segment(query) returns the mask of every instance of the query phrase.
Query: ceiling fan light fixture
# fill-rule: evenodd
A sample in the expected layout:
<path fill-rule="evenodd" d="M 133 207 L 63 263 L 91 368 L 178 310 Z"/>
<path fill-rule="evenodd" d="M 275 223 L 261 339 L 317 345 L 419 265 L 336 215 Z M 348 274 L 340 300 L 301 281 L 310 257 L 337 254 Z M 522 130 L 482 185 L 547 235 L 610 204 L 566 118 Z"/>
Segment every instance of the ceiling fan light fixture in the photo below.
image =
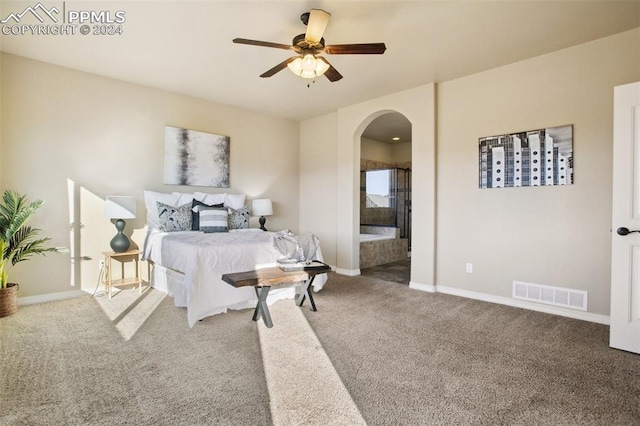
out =
<path fill-rule="evenodd" d="M 322 75 L 329 69 L 330 65 L 326 61 L 319 59 L 317 59 L 316 64 L 316 75 L 320 76 Z"/>
<path fill-rule="evenodd" d="M 298 76 L 302 76 L 303 69 L 302 68 L 302 59 L 303 58 L 299 57 L 293 61 L 287 64 L 287 66 L 292 73 Z"/>
<path fill-rule="evenodd" d="M 302 64 L 301 62 L 302 70 L 303 72 L 307 73 L 314 72 L 316 68 L 317 59 L 311 54 L 305 54 L 302 58 Z"/>
<path fill-rule="evenodd" d="M 233 38 L 233 43 L 282 49 L 296 52 L 297 56 L 290 57 L 261 74 L 261 78 L 270 77 L 288 67 L 293 74 L 302 78 L 311 79 L 315 82 L 315 78 L 323 75 L 332 83 L 340 80 L 344 77 L 322 56 L 317 55 L 322 54 L 337 55 L 360 54 L 383 54 L 386 49 L 385 43 L 368 43 L 325 45 L 323 35 L 329 21 L 331 14 L 321 9 L 311 9 L 310 12 L 301 14 L 301 20 L 307 27 L 306 33 L 295 35 L 290 45 L 242 38 Z"/>
<path fill-rule="evenodd" d="M 325 62 L 316 58 L 313 54 L 307 53 L 287 64 L 287 66 L 292 73 L 302 78 L 311 79 L 322 75 L 329 69 L 329 65 Z"/>

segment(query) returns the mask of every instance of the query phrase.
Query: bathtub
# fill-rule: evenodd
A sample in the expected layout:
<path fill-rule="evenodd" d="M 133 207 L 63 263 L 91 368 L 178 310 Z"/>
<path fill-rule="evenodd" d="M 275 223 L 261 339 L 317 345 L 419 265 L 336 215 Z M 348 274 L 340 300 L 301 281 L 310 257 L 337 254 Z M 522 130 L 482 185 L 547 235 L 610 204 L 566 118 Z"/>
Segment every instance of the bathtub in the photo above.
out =
<path fill-rule="evenodd" d="M 373 241 L 388 240 L 396 238 L 392 235 L 378 234 L 373 234 L 361 233 L 360 236 L 360 242 L 368 242 Z"/>
<path fill-rule="evenodd" d="M 361 268 L 370 267 L 407 259 L 408 255 L 408 239 L 404 238 L 398 238 L 395 234 L 383 233 L 377 233 L 361 232 L 359 245 L 360 249 L 359 264 Z M 378 227 L 377 231 L 382 230 Z"/>

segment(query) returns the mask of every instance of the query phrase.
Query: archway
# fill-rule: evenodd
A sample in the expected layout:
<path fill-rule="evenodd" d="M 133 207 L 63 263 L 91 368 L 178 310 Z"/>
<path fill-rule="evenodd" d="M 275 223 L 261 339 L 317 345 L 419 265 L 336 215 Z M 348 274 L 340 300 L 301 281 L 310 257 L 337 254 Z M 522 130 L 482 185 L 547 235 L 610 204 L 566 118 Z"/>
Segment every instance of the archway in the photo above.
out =
<path fill-rule="evenodd" d="M 359 193 L 356 189 L 360 178 L 360 142 L 363 132 L 374 119 L 389 112 L 399 112 L 409 119 L 412 124 L 412 217 L 411 278 L 410 287 L 426 291 L 435 291 L 435 219 L 436 215 L 435 120 L 435 84 L 429 84 L 346 107 L 327 115 L 304 121 L 301 125 L 301 158 L 314 158 L 306 167 L 301 177 L 300 227 L 302 232 L 309 229 L 321 237 L 327 254 L 326 258 L 339 274 L 356 276 L 360 273 L 357 260 L 359 242 L 357 237 L 359 225 Z M 325 185 L 318 185 L 320 177 Z M 335 214 L 328 214 L 328 209 Z"/>
<path fill-rule="evenodd" d="M 411 235 L 411 156 L 412 124 L 406 116 L 396 111 L 388 111 L 373 119 L 363 130 L 360 140 L 360 176 L 358 189 L 359 206 L 358 253 L 358 267 L 361 271 L 365 268 L 378 267 L 374 270 L 379 270 L 385 265 L 393 266 L 400 276 L 392 277 L 408 284 Z"/>

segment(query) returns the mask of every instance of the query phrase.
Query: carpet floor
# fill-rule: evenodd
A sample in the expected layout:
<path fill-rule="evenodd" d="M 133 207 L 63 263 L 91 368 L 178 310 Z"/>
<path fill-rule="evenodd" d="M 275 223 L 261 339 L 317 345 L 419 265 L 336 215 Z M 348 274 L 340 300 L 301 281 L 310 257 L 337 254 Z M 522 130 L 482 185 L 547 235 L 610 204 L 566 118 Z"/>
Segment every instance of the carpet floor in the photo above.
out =
<path fill-rule="evenodd" d="M 415 291 L 404 285 L 360 276 L 332 281 L 315 299 L 322 310 L 322 315 L 305 312 L 309 322 L 368 424 L 375 425 L 402 424 L 471 424 L 640 425 L 640 356 L 608 348 L 608 326 L 448 295 Z"/>
<path fill-rule="evenodd" d="M 418 292 L 398 283 L 367 277 L 348 277 L 331 273 L 324 289 L 314 295 L 318 311 L 298 307 L 290 300 L 279 301 L 270 308 L 275 327 L 269 329 L 251 319 L 251 309 L 210 316 L 189 329 L 184 309 L 173 306 L 173 300 L 150 288 L 141 295 L 135 290 L 125 290 L 112 299 L 87 297 L 20 307 L 18 313 L 0 320 L 0 424 L 17 425 L 64 424 L 302 425 L 311 424 L 428 425 L 435 424 L 640 425 L 640 356 L 608 348 L 608 326 L 441 294 Z"/>

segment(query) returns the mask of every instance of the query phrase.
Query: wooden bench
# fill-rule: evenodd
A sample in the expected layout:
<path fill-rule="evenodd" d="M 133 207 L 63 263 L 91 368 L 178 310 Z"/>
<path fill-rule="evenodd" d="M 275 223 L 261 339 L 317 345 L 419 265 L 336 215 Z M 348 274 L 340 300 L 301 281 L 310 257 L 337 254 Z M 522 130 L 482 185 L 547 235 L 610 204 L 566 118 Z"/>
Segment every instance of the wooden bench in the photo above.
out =
<path fill-rule="evenodd" d="M 266 301 L 268 293 L 271 287 L 281 285 L 290 284 L 298 282 L 302 282 L 302 292 L 297 296 L 296 304 L 301 307 L 304 302 L 305 298 L 309 299 L 312 311 L 317 311 L 312 295 L 311 286 L 316 275 L 328 272 L 332 269 L 325 264 L 298 271 L 284 271 L 278 267 L 272 267 L 242 272 L 223 274 L 222 280 L 235 287 L 254 286 L 258 300 L 252 319 L 255 321 L 261 316 L 266 326 L 271 328 L 273 325 Z"/>

